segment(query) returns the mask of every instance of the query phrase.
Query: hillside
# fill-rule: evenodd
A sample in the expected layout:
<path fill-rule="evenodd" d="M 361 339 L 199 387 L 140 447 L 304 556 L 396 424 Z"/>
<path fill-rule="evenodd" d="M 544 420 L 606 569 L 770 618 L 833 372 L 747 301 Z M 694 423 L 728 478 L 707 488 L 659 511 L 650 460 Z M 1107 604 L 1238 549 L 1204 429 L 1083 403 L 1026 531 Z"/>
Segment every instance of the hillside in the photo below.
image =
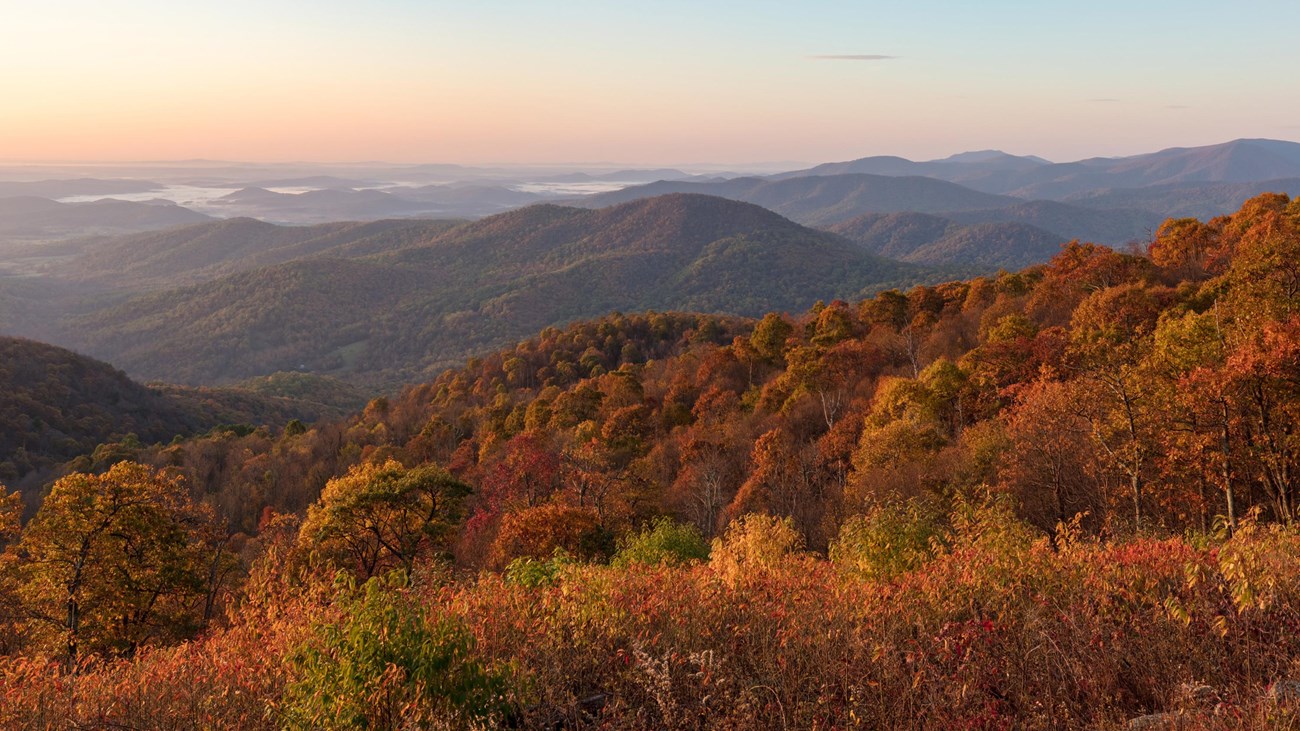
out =
<path fill-rule="evenodd" d="M 257 187 L 247 187 L 233 192 L 212 202 L 213 206 L 226 206 L 232 216 L 251 216 L 278 222 L 303 224 L 341 220 L 374 219 L 395 216 L 413 216 L 429 213 L 429 206 L 381 191 L 365 189 L 361 190 L 330 188 L 312 190 L 300 193 L 281 193 Z"/>
<path fill-rule="evenodd" d="M 857 244 L 873 254 L 918 264 L 937 266 L 970 267 L 988 270 L 1000 268 L 1015 269 L 1046 261 L 1056 254 L 1067 238 L 1023 223 L 987 223 L 964 225 L 943 217 L 917 213 L 895 213 L 891 214 L 870 214 L 832 226 L 827 229 Z"/>
<path fill-rule="evenodd" d="M 797 177 L 788 179 L 742 178 L 712 182 L 663 181 L 590 196 L 575 203 L 593 208 L 669 193 L 693 193 L 721 197 L 760 205 L 806 225 L 829 225 L 866 214 L 909 211 L 930 213 L 1002 207 L 1020 202 L 1018 199 L 978 192 L 949 182 L 923 177 L 894 177 L 883 175 L 850 174 L 844 175 Z"/>
<path fill-rule="evenodd" d="M 942 215 L 964 224 L 1012 223 L 1032 226 L 1052 233 L 1064 239 L 1074 239 L 1120 247 L 1131 242 L 1147 242 L 1165 217 L 1145 210 L 1127 209 L 1099 209 L 1051 201 L 1024 201 L 1001 208 L 973 211 L 952 211 Z"/>
<path fill-rule="evenodd" d="M 1263 193 L 1272 192 L 1300 195 L 1300 177 L 1253 182 L 1217 183 L 1178 183 L 1137 188 L 1108 188 L 1077 193 L 1066 197 L 1065 201 L 1074 205 L 1101 209 L 1127 207 L 1160 212 L 1170 217 L 1193 217 L 1206 219 L 1238 209 L 1247 200 Z"/>
<path fill-rule="evenodd" d="M 225 423 L 282 424 L 292 418 L 313 420 L 327 415 L 337 417 L 341 410 L 233 390 L 148 387 L 133 381 L 113 366 L 57 347 L 24 339 L 0 336 L 0 482 L 15 486 L 30 486 L 28 477 L 80 455 L 88 455 L 98 445 L 134 434 L 142 443 L 167 442 L 178 436 L 189 436 Z"/>
<path fill-rule="evenodd" d="M 227 274 L 314 256 L 327 256 L 353 258 L 423 243 L 448 230 L 460 221 L 384 220 L 369 222 L 340 222 L 306 226 L 282 226 L 247 218 L 236 218 L 82 244 L 85 253 L 54 268 L 53 273 L 73 279 L 100 282 L 113 288 L 175 286 L 208 280 Z"/>
<path fill-rule="evenodd" d="M 0 237 L 13 240 L 63 238 L 73 236 L 140 231 L 211 220 L 210 217 L 168 202 L 133 202 L 109 199 L 83 203 L 63 203 L 35 196 L 0 197 Z"/>
<path fill-rule="evenodd" d="M 758 204 L 806 225 L 829 228 L 863 216 L 894 213 L 925 213 L 938 215 L 963 224 L 1018 223 L 1044 230 L 1065 240 L 1076 239 L 1116 245 L 1147 238 L 1165 215 L 1132 206 L 1114 207 L 1098 204 L 1082 205 L 986 194 L 934 178 L 857 174 L 800 177 L 744 178 L 711 182 L 663 181 L 590 196 L 576 203 L 585 206 L 605 205 L 673 191 L 695 192 Z M 1009 228 L 1001 232 L 1002 237 L 1015 235 Z M 874 157 L 873 170 L 883 163 Z M 1043 262 L 1024 258 L 1021 263 Z"/>
<path fill-rule="evenodd" d="M 753 315 L 770 310 L 803 309 L 818 299 L 859 296 L 877 289 L 936 277 L 924 268 L 878 258 L 832 234 L 808 229 L 757 206 L 697 195 L 671 195 L 595 210 L 539 205 L 459 226 L 419 246 L 361 259 L 312 258 L 234 274 L 191 287 L 158 292 L 85 313 L 60 329 L 55 340 L 82 348 L 144 377 L 188 383 L 227 382 L 278 371 L 311 371 L 374 383 L 396 383 L 550 326 L 618 310 L 690 310 Z"/>

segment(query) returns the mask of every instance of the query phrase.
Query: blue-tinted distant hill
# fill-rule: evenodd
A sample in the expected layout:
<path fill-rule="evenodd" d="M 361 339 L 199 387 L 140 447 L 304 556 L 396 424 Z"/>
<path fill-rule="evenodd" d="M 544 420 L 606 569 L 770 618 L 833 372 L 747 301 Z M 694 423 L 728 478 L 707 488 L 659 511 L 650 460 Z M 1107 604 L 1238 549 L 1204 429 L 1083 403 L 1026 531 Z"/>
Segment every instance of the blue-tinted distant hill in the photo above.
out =
<path fill-rule="evenodd" d="M 1263 139 L 1240 139 L 1220 144 L 1186 148 L 1169 148 L 1157 152 L 1117 158 L 1095 158 L 1063 163 L 1050 163 L 1039 158 L 1016 156 L 994 151 L 961 154 L 943 160 L 916 162 L 896 157 L 869 157 L 851 161 L 822 164 L 809 169 L 785 173 L 777 177 L 830 176 L 857 173 L 898 176 L 927 176 L 958 183 L 984 192 L 1011 195 L 1029 199 L 1062 199 L 1088 191 L 1193 183 L 1253 182 L 1300 177 L 1300 143 Z"/>
<path fill-rule="evenodd" d="M 902 212 L 937 212 L 996 208 L 1022 202 L 1015 198 L 980 192 L 946 181 L 923 177 L 893 177 L 885 175 L 847 174 L 776 179 L 750 177 L 711 182 L 663 181 L 590 196 L 574 202 L 585 207 L 599 207 L 670 193 L 689 193 L 721 197 L 762 206 L 806 225 L 829 225 L 867 214 Z"/>

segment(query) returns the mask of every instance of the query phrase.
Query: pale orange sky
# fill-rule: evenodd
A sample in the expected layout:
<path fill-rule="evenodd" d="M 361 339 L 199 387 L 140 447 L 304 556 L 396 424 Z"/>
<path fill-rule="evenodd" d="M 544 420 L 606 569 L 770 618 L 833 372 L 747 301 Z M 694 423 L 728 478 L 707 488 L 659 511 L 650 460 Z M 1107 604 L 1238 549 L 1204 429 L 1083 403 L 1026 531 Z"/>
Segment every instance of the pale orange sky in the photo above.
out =
<path fill-rule="evenodd" d="M 751 2 L 561 2 L 489 0 L 479 3 L 232 0 L 223 3 L 50 1 L 10 3 L 0 27 L 0 159 L 89 161 L 185 159 L 515 163 L 598 161 L 659 164 L 835 160 L 882 153 L 924 158 L 989 147 L 1061 160 L 1219 142 L 1238 137 L 1300 137 L 1300 96 L 1290 92 L 1285 75 L 1300 59 L 1291 31 L 1300 25 L 1300 2 L 1245 2 L 1231 11 L 1216 2 L 1093 3 L 1085 17 L 1020 1 L 911 3 Z"/>

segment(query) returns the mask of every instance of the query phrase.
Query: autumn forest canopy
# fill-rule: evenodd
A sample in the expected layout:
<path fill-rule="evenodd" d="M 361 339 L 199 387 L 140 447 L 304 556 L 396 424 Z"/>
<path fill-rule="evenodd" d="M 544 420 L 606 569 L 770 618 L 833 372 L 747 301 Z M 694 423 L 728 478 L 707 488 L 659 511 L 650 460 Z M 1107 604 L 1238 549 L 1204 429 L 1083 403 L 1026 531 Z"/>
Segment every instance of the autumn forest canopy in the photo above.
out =
<path fill-rule="evenodd" d="M 313 374 L 285 374 L 235 390 L 140 386 L 112 367 L 30 341 L 0 340 L 0 376 L 25 386 L 0 395 L 0 521 L 0 725 L 15 728 L 571 728 L 1120 728 L 1139 716 L 1223 729 L 1300 723 L 1300 214 L 1300 199 L 1264 192 L 1228 216 L 1166 219 L 1140 248 L 1029 237 L 1055 252 L 1047 262 L 979 276 L 888 259 L 917 227 L 931 227 L 943 250 L 1030 234 L 914 215 L 858 218 L 827 231 L 805 228 L 751 204 L 682 194 L 592 211 L 545 206 L 425 233 L 439 243 L 361 259 L 322 259 L 228 276 L 226 261 L 206 261 L 184 298 L 169 291 L 116 302 L 112 311 L 137 323 L 117 348 L 147 363 L 149 333 L 198 338 L 172 324 L 235 292 L 243 277 L 273 277 L 266 295 L 293 311 L 342 323 L 354 307 L 377 313 L 393 337 L 355 357 L 403 363 L 390 374 L 435 372 L 413 353 L 464 328 L 488 345 L 534 321 L 537 335 L 366 403 L 346 384 Z M 609 311 L 628 301 L 646 306 L 541 329 L 585 314 L 550 295 L 583 288 Z M 320 329 L 295 352 L 338 358 L 359 331 Z M 266 341 L 228 328 L 203 348 L 267 359 Z M 427 283 L 456 279 L 482 304 L 471 322 Z M 328 303 L 305 295 L 338 272 L 368 296 Z M 516 244 L 462 270 L 460 252 L 508 240 Z M 276 248 L 318 239 L 263 231 Z M 417 236 L 402 226 L 381 226 L 367 236 Z M 211 322 L 261 317 L 250 309 Z"/>

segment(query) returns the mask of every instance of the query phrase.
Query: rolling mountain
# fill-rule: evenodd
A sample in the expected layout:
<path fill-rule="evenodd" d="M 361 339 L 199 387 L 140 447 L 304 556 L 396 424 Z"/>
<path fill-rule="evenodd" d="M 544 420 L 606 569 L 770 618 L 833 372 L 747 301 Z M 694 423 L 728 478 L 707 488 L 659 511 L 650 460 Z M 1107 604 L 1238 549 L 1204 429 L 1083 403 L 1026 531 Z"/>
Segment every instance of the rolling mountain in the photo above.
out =
<path fill-rule="evenodd" d="M 293 418 L 317 418 L 337 415 L 340 411 L 245 391 L 143 386 L 110 365 L 55 346 L 24 339 L 0 336 L 0 481 L 13 486 L 29 486 L 33 474 L 93 450 L 99 444 L 134 434 L 144 443 L 161 442 L 202 432 L 220 424 L 247 423 L 283 423 Z"/>
<path fill-rule="evenodd" d="M 79 196 L 143 193 L 156 190 L 163 187 L 157 183 L 143 180 L 125 179 L 72 178 L 35 181 L 0 181 L 0 197 L 38 197 L 52 199 Z"/>
<path fill-rule="evenodd" d="M 1168 217 L 1193 217 L 1206 219 L 1239 209 L 1246 200 L 1266 192 L 1286 193 L 1293 196 L 1300 195 L 1300 178 L 1286 178 L 1259 182 L 1233 183 L 1178 183 L 1137 188 L 1119 188 L 1090 191 L 1069 195 L 1065 201 L 1078 206 L 1097 208 L 1109 208 L 1125 206 L 1164 213 Z"/>
<path fill-rule="evenodd" d="M 1300 177 L 1300 143 L 1263 139 L 1240 139 L 1220 144 L 1187 148 L 1171 148 L 1152 153 L 1116 158 L 1094 158 L 1064 163 L 1049 163 L 1039 158 L 1014 156 L 995 151 L 965 153 L 942 160 L 917 162 L 895 157 L 871 157 L 844 162 L 822 164 L 809 169 L 785 173 L 777 177 L 830 176 L 857 173 L 898 176 L 921 175 L 951 181 L 983 192 L 1057 200 L 1099 189 L 1130 188 L 1189 183 L 1251 182 Z M 1225 214 L 1234 209 L 1227 207 L 1214 213 Z"/>
<path fill-rule="evenodd" d="M 829 228 L 868 215 L 899 213 L 932 213 L 962 224 L 1023 224 L 1038 229 L 1025 241 L 1030 248 L 1041 252 L 1046 233 L 1063 240 L 1078 239 L 1116 245 L 1147 238 L 1166 216 L 1132 209 L 1103 210 L 1093 206 L 1079 206 L 1050 201 L 1026 201 L 1016 197 L 991 195 L 939 180 L 920 177 L 892 177 L 868 173 L 771 179 L 743 178 L 709 183 L 676 181 L 631 187 L 582 199 L 581 205 L 604 205 L 672 190 L 691 190 L 761 205 L 804 224 Z M 1008 244 L 1014 241 L 1016 232 L 1005 228 L 994 235 Z M 959 255 L 954 248 L 941 258 Z M 1012 256 L 1011 260 L 1032 263 Z M 958 165 L 978 163 L 944 163 Z M 944 262 L 977 264 L 973 262 Z"/>
<path fill-rule="evenodd" d="M 871 214 L 832 226 L 828 229 L 858 244 L 873 254 L 913 263 L 937 266 L 972 267 L 984 269 L 1003 268 L 1011 270 L 1046 261 L 1056 254 L 1066 238 L 1024 223 L 985 223 L 964 225 L 943 217 L 917 213 L 895 213 L 891 214 Z"/>
<path fill-rule="evenodd" d="M 1057 202 L 1040 200 L 1022 202 L 1006 207 L 985 210 L 948 212 L 942 215 L 959 223 L 968 224 L 1013 223 L 1029 225 L 1055 234 L 1064 240 L 1075 239 L 1114 246 L 1122 246 L 1131 242 L 1146 242 L 1167 216 L 1136 209 L 1097 209 Z"/>
<path fill-rule="evenodd" d="M 1012 176 L 1053 164 L 1037 156 L 1016 156 L 997 150 L 985 150 L 961 153 L 939 160 L 917 162 L 895 156 L 873 156 L 845 162 L 824 163 L 809 169 L 780 174 L 772 177 L 782 179 L 810 176 L 833 176 L 851 174 L 864 174 L 894 176 L 919 176 L 935 178 L 964 184 L 968 181 L 981 181 L 991 178 Z M 986 190 L 978 186 L 971 186 L 981 190 Z"/>
<path fill-rule="evenodd" d="M 542 201 L 544 196 L 534 193 L 516 190 L 505 186 L 476 184 L 446 184 L 390 189 L 393 195 L 424 204 L 430 212 L 459 216 L 480 216 L 498 213 L 511 208 L 528 205 Z"/>
<path fill-rule="evenodd" d="M 165 201 L 136 202 L 108 199 L 83 203 L 63 203 L 46 198 L 31 196 L 0 198 L 0 237 L 11 239 L 47 239 L 100 234 L 134 232 L 213 220 L 208 216 Z"/>
<path fill-rule="evenodd" d="M 932 270 L 879 258 L 833 234 L 805 228 L 760 207 L 714 197 L 676 194 L 594 210 L 538 205 L 459 226 L 420 246 L 360 259 L 311 258 L 235 274 L 190 287 L 158 292 L 84 314 L 60 331 L 60 340 L 111 360 L 140 376 L 190 383 L 223 382 L 281 371 L 309 371 L 380 383 L 408 382 L 436 368 L 553 325 L 618 310 L 692 310 L 754 315 L 770 310 L 802 309 L 816 300 L 859 296 L 879 288 L 938 278 Z"/>
<path fill-rule="evenodd" d="M 247 218 L 235 218 L 88 243 L 86 253 L 53 269 L 54 273 L 84 281 L 100 282 L 118 287 L 168 287 L 199 282 L 227 274 L 312 256 L 356 257 L 415 245 L 429 240 L 461 222 L 409 219 L 330 223 L 311 226 L 282 226 Z"/>
<path fill-rule="evenodd" d="M 301 193 L 280 193 L 257 187 L 247 187 L 233 192 L 216 200 L 212 204 L 223 206 L 234 216 L 251 216 L 284 223 L 314 223 L 341 220 L 371 219 L 395 216 L 414 216 L 427 212 L 427 205 L 377 190 L 358 190 L 333 188 L 313 190 Z"/>
<path fill-rule="evenodd" d="M 742 178 L 713 182 L 663 181 L 590 196 L 574 204 L 589 207 L 599 207 L 669 193 L 692 193 L 715 196 L 756 204 L 806 225 L 829 225 L 867 214 L 909 211 L 930 213 L 1003 207 L 1021 202 L 1014 198 L 987 194 L 945 181 L 922 177 L 893 177 L 875 174 L 847 174 L 779 179 Z"/>

